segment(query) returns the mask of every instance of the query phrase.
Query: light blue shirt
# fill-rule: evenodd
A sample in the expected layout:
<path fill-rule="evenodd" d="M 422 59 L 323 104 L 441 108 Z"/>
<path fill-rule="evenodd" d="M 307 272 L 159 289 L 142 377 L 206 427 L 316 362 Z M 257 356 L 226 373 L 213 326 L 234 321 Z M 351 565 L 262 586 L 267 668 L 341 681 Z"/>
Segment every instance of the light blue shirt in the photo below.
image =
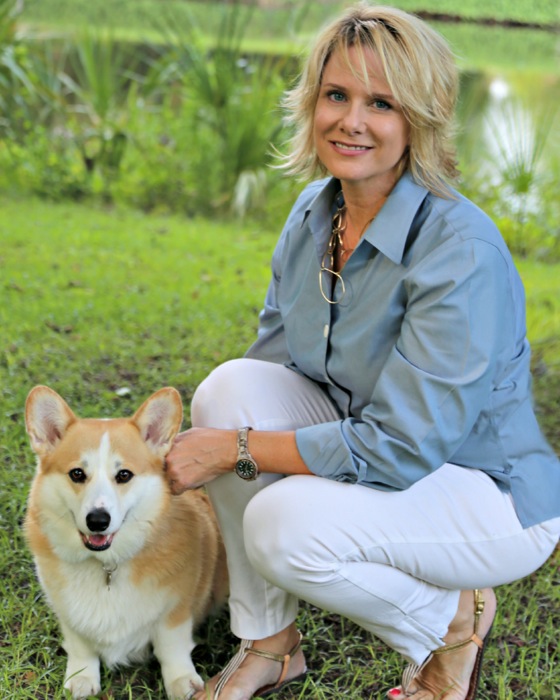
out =
<path fill-rule="evenodd" d="M 260 317 L 258 337 L 246 356 L 282 363 L 321 385 L 339 410 L 340 420 L 296 430 L 297 447 L 309 470 L 321 476 L 387 490 L 405 489 L 446 462 L 484 470 L 504 489 L 511 492 L 520 521 L 525 527 L 560 515 L 560 463 L 538 428 L 532 405 L 529 345 L 526 338 L 524 290 L 508 249 L 492 221 L 472 203 L 456 193 L 456 199 L 443 199 L 430 193 L 405 172 L 341 272 L 346 292 L 338 281 L 332 294 L 339 304 L 329 305 L 319 291 L 319 269 L 327 244 L 340 183 L 334 179 L 320 180 L 306 187 L 290 213 L 272 258 L 272 279 Z"/>

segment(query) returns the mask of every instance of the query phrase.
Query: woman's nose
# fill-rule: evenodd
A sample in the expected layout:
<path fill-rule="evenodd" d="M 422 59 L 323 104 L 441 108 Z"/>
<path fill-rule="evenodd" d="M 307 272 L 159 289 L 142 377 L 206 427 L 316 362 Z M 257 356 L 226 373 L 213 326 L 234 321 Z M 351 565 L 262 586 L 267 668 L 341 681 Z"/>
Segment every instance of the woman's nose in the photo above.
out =
<path fill-rule="evenodd" d="M 365 122 L 365 118 L 363 106 L 357 103 L 348 103 L 347 108 L 342 116 L 340 126 L 347 133 L 359 133 L 364 130 Z"/>

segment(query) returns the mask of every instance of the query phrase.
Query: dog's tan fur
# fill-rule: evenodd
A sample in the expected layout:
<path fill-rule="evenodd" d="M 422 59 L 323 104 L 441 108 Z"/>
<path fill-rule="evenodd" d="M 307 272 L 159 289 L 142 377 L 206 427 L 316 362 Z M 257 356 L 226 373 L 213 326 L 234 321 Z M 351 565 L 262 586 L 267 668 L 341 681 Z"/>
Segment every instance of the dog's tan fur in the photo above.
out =
<path fill-rule="evenodd" d="M 143 659 L 151 643 L 160 662 L 168 697 L 186 697 L 201 681 L 190 660 L 193 626 L 202 621 L 212 607 L 223 603 L 227 595 L 227 573 L 225 555 L 213 512 L 205 494 L 196 490 L 172 497 L 164 475 L 164 459 L 180 427 L 182 412 L 180 397 L 173 388 L 162 389 L 147 400 L 130 419 L 79 419 L 56 393 L 46 387 L 34 387 L 26 402 L 26 427 L 39 462 L 29 498 L 25 529 L 43 588 L 61 624 L 68 657 L 66 685 L 76 699 L 100 692 L 99 657 L 110 665 Z M 89 530 L 85 518 L 101 510 L 111 521 L 103 532 Z M 118 480 L 130 474 L 134 476 L 122 484 Z M 89 547 L 101 543 L 101 549 Z"/>

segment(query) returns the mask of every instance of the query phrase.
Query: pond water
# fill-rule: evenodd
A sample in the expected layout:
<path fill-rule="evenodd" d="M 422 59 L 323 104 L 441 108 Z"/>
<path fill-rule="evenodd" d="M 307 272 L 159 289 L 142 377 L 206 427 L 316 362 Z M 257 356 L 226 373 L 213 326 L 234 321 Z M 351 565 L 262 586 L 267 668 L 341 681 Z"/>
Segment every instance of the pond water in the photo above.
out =
<path fill-rule="evenodd" d="M 478 170 L 478 179 L 485 176 L 491 184 L 503 186 L 510 189 L 513 196 L 511 205 L 515 206 L 515 195 L 524 195 L 524 205 L 534 209 L 538 203 L 531 191 L 543 173 L 560 173 L 560 142 L 558 128 L 560 97 L 560 81 L 557 77 L 543 74 L 511 75 L 507 73 L 480 73 L 463 73 L 459 112 L 459 133 L 457 138 L 462 170 L 468 174 Z"/>
<path fill-rule="evenodd" d="M 543 139 L 549 142 L 552 151 L 547 154 L 551 157 L 557 145 L 557 127 L 558 108 L 560 104 L 560 81 L 552 76 L 546 75 L 530 74 L 526 78 L 530 86 L 512 76 L 502 75 L 487 75 L 480 73 L 473 78 L 484 92 L 485 104 L 483 104 L 481 116 L 486 124 L 484 140 L 490 147 L 493 156 L 512 159 L 516 154 L 526 159 L 535 149 L 543 150 Z"/>
<path fill-rule="evenodd" d="M 460 61 L 462 68 L 461 97 L 458 111 L 459 125 L 458 145 L 463 170 L 479 170 L 495 184 L 509 183 L 515 190 L 521 191 L 534 182 L 538 173 L 553 172 L 560 176 L 560 132 L 558 125 L 560 114 L 560 64 L 558 35 L 553 32 L 467 25 L 457 26 L 439 24 L 436 28 L 447 38 Z"/>

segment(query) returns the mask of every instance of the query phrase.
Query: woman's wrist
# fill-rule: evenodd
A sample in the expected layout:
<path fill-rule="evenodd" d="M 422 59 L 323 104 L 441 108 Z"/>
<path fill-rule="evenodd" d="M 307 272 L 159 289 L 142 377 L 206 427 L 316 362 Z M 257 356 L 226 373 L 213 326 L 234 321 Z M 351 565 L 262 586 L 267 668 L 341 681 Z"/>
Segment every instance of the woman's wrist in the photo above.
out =
<path fill-rule="evenodd" d="M 223 463 L 223 472 L 229 472 L 234 471 L 236 465 L 238 452 L 237 443 L 238 430 L 224 430 L 224 443 L 223 448 L 224 452 Z"/>

